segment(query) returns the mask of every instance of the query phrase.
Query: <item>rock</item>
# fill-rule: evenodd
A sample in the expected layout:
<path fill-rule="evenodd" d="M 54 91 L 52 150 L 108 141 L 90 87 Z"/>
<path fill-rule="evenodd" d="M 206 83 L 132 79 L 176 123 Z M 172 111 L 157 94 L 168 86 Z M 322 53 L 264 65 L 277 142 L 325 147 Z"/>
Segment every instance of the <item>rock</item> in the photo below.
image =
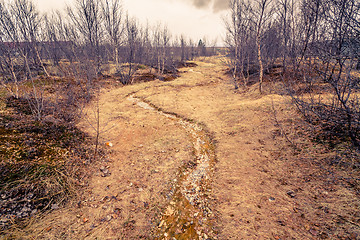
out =
<path fill-rule="evenodd" d="M 107 215 L 105 218 L 106 221 L 111 221 L 112 217 L 111 215 Z"/>
<path fill-rule="evenodd" d="M 275 201 L 275 198 L 273 197 L 269 197 L 269 201 L 271 202 Z"/>
<path fill-rule="evenodd" d="M 290 190 L 290 192 L 289 190 L 286 194 L 290 197 L 293 198 L 297 197 L 296 196 L 295 192 Z"/>
<path fill-rule="evenodd" d="M 60 208 L 59 207 L 58 204 L 52 204 L 51 207 L 52 210 L 56 210 Z"/>
<path fill-rule="evenodd" d="M 114 212 L 115 214 L 120 215 L 122 211 L 123 210 L 119 208 L 115 208 Z"/>
<path fill-rule="evenodd" d="M 100 168 L 102 178 L 103 177 L 107 177 L 111 175 L 110 171 L 109 171 L 108 167 L 103 166 L 101 167 Z"/>

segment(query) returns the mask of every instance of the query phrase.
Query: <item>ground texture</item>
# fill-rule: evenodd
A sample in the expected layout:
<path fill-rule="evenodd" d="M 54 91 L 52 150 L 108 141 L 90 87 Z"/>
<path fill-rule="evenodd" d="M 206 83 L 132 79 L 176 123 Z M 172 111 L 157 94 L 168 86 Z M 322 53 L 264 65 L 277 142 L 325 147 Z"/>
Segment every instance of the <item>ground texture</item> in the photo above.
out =
<path fill-rule="evenodd" d="M 331 165 L 334 155 L 323 146 L 311 143 L 301 126 L 300 118 L 287 97 L 271 94 L 258 95 L 257 90 L 235 91 L 220 58 L 210 58 L 196 62 L 199 66 L 181 69 L 181 76 L 172 82 L 155 81 L 104 90 L 96 101 L 86 109 L 86 116 L 79 125 L 83 130 L 95 136 L 96 108 L 100 108 L 100 143 L 109 149 L 110 155 L 93 166 L 92 177 L 78 201 L 67 208 L 55 210 L 31 225 L 29 238 L 38 239 L 156 239 L 273 239 L 360 239 L 359 180 L 353 177 L 358 172 Z M 169 217 L 185 210 L 173 201 L 174 187 L 181 177 L 181 172 L 191 168 L 196 169 L 196 147 L 193 136 L 180 124 L 180 120 L 186 121 L 202 128 L 215 150 L 214 166 L 207 170 L 209 178 L 201 191 L 206 203 L 206 213 L 202 212 L 199 220 L 197 211 L 193 209 L 196 221 L 189 219 L 189 223 L 175 224 L 171 231 L 166 231 L 169 226 Z M 129 95 L 155 108 L 150 109 L 129 100 Z M 160 112 L 172 113 L 178 120 L 172 119 Z M 207 221 L 201 226 L 197 225 L 202 219 Z"/>

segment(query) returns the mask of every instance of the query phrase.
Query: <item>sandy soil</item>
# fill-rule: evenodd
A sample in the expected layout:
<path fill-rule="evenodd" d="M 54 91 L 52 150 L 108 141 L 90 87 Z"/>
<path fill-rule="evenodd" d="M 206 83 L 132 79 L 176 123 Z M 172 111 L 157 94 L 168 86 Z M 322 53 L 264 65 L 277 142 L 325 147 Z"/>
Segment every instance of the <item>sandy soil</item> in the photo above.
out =
<path fill-rule="evenodd" d="M 230 81 L 225 74 L 226 68 L 217 57 L 197 62 L 198 67 L 181 69 L 181 77 L 171 82 L 156 81 L 118 88 L 104 90 L 97 101 L 87 109 L 87 114 L 80 126 L 91 134 L 95 134 L 89 123 L 94 124 L 94 111 L 98 103 L 100 109 L 101 143 L 112 142 L 111 154 L 95 166 L 93 175 L 80 201 L 72 206 L 54 211 L 32 226 L 33 232 L 29 237 L 40 239 L 135 239 L 171 238 L 158 233 L 159 226 L 171 200 L 171 190 L 181 167 L 189 165 L 194 159 L 194 147 L 191 137 L 178 123 L 154 111 L 142 108 L 128 100 L 129 93 L 168 112 L 175 113 L 182 118 L 190 119 L 205 128 L 215 146 L 216 158 L 215 170 L 211 173 L 210 190 L 207 198 L 215 219 L 207 226 L 217 235 L 209 236 L 214 239 L 360 239 L 360 223 L 358 181 L 352 187 L 344 180 L 343 173 L 319 164 L 318 159 L 333 158 L 323 147 L 310 142 L 300 128 L 299 117 L 287 98 L 277 95 L 259 95 L 255 89 L 243 93 L 234 91 Z M 293 150 L 295 145 L 302 150 Z M 108 171 L 111 175 L 103 177 Z M 290 142 L 284 136 L 285 131 Z"/>

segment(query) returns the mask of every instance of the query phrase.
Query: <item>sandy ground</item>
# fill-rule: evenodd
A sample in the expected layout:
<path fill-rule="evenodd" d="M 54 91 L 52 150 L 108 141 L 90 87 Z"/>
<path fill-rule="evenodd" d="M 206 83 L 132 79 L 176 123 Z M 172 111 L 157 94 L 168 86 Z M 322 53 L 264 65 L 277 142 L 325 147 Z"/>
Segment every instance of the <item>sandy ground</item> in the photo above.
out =
<path fill-rule="evenodd" d="M 100 109 L 101 143 L 112 142 L 111 154 L 95 166 L 93 175 L 80 201 L 67 208 L 56 210 L 32 226 L 33 232 L 29 237 L 36 239 L 137 239 L 171 238 L 157 235 L 161 217 L 169 204 L 172 184 L 180 168 L 193 160 L 193 145 L 188 133 L 177 123 L 157 113 L 140 107 L 128 100 L 129 93 L 166 111 L 194 121 L 207 129 L 216 148 L 216 164 L 212 176 L 208 198 L 210 207 L 215 215 L 213 223 L 209 227 L 218 234 L 211 238 L 218 239 L 360 239 L 359 198 L 356 194 L 356 187 L 351 187 L 333 172 L 320 166 L 314 159 L 332 157 L 321 146 L 315 145 L 299 134 L 302 129 L 297 129 L 299 117 L 287 98 L 277 95 L 260 95 L 254 89 L 244 93 L 234 91 L 230 81 L 225 74 L 226 68 L 217 57 L 197 62 L 198 67 L 181 69 L 181 77 L 171 82 L 156 81 L 118 88 L 103 90 L 97 102 L 87 108 L 87 114 L 80 126 L 91 134 L 95 134 L 89 123 L 94 124 L 94 111 L 98 103 Z M 297 152 L 283 136 L 285 130 L 292 143 L 303 149 Z"/>

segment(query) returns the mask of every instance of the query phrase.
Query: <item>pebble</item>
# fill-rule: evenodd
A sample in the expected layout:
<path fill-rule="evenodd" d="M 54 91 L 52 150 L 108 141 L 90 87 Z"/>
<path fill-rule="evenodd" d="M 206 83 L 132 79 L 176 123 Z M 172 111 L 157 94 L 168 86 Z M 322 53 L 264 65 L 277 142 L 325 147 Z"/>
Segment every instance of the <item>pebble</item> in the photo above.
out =
<path fill-rule="evenodd" d="M 56 210 L 60 208 L 59 207 L 58 204 L 52 204 L 51 207 L 52 210 Z"/>
<path fill-rule="evenodd" d="M 101 175 L 102 177 L 106 177 L 111 175 L 110 171 L 109 171 L 108 167 L 103 166 L 101 167 L 100 168 L 101 173 L 102 171 Z"/>
<path fill-rule="evenodd" d="M 287 195 L 292 198 L 295 198 L 296 196 L 295 192 L 290 190 L 290 191 L 287 192 Z"/>

